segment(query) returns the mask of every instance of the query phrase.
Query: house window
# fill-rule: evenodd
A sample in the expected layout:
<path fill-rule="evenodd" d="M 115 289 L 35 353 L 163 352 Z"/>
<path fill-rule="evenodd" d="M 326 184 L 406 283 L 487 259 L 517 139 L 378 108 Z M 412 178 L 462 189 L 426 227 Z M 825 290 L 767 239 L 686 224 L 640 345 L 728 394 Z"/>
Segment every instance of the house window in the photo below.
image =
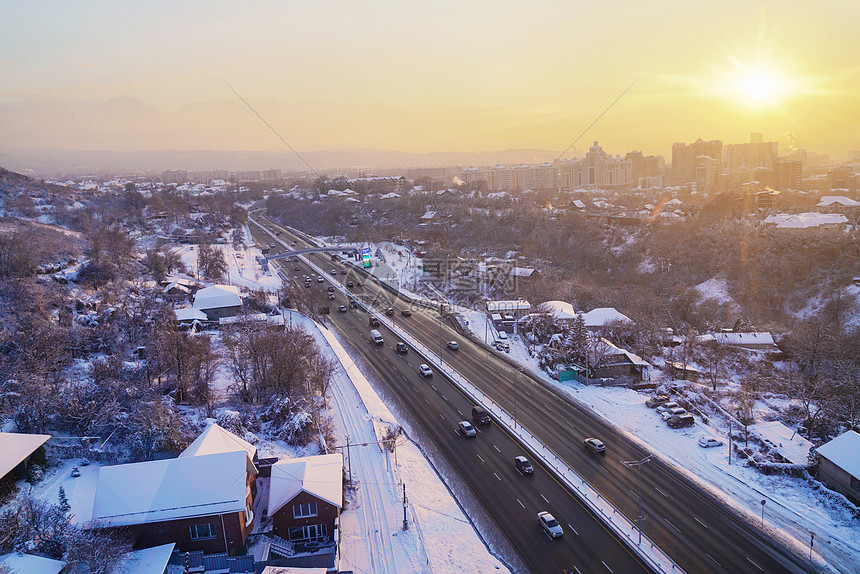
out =
<path fill-rule="evenodd" d="M 293 505 L 293 512 L 294 518 L 304 518 L 317 516 L 317 503 L 313 502 L 308 503 Z"/>
<path fill-rule="evenodd" d="M 189 526 L 191 540 L 198 540 L 213 539 L 217 536 L 215 523 L 205 523 L 201 524 L 193 524 Z"/>
<path fill-rule="evenodd" d="M 857 478 L 853 476 L 851 476 L 851 488 L 854 490 L 860 491 L 860 479 Z"/>
<path fill-rule="evenodd" d="M 250 525 L 253 521 L 254 517 L 253 511 L 250 505 L 246 505 L 246 507 L 245 511 L 246 517 L 245 526 L 246 526 Z"/>
<path fill-rule="evenodd" d="M 290 541 L 313 540 L 327 537 L 327 528 L 326 524 L 317 524 L 315 525 L 311 525 L 293 528 L 289 528 L 289 537 Z"/>

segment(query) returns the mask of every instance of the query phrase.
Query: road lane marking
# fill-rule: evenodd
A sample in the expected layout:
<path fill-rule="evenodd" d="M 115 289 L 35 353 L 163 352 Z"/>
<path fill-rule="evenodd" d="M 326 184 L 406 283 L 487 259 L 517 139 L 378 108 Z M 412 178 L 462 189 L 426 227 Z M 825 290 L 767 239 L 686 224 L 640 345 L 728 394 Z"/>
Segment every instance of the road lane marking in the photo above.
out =
<path fill-rule="evenodd" d="M 763 571 L 763 569 L 749 558 L 747 557 L 745 557 L 745 559 L 756 567 L 759 571 Z"/>
<path fill-rule="evenodd" d="M 464 416 L 462 412 L 458 409 L 457 410 L 458 414 L 461 414 L 459 415 Z"/>
<path fill-rule="evenodd" d="M 696 517 L 694 517 L 694 520 L 704 527 L 704 528 L 708 528 L 708 526 L 706 524 Z"/>
<path fill-rule="evenodd" d="M 680 534 L 681 532 L 672 522 L 667 519 L 664 518 L 665 522 L 666 522 Z"/>
<path fill-rule="evenodd" d="M 437 388 L 431 384 L 431 388 L 435 391 L 437 391 Z"/>
<path fill-rule="evenodd" d="M 476 456 L 480 459 L 483 464 L 485 461 L 481 456 L 481 455 L 476 453 Z"/>
<path fill-rule="evenodd" d="M 447 402 L 448 400 L 443 393 L 442 395 L 441 395 L 443 399 Z"/>
<path fill-rule="evenodd" d="M 444 421 L 445 419 L 445 418 L 440 412 L 440 415 L 439 415 Z"/>
<path fill-rule="evenodd" d="M 575 570 L 576 574 L 581 574 L 581 573 L 577 567 L 575 566 L 573 566 L 574 570 Z"/>
<path fill-rule="evenodd" d="M 430 403 L 426 398 L 425 396 L 423 399 L 429 406 L 430 404 Z"/>
<path fill-rule="evenodd" d="M 722 565 L 714 558 L 709 554 L 707 552 L 706 555 L 707 556 L 716 564 L 721 568 L 722 568 Z"/>
<path fill-rule="evenodd" d="M 495 472 L 493 473 L 496 478 L 500 481 L 501 481 L 501 479 Z"/>
<path fill-rule="evenodd" d="M 525 509 L 525 507 L 522 502 L 518 499 L 516 499 L 519 504 L 520 504 L 523 509 Z"/>
<path fill-rule="evenodd" d="M 610 573 L 613 573 L 613 570 L 603 561 L 601 561 L 604 566 Z"/>
<path fill-rule="evenodd" d="M 572 532 L 576 535 L 579 536 L 578 530 L 577 532 L 568 522 L 567 525 Z"/>
<path fill-rule="evenodd" d="M 498 447 L 494 444 L 493 443 L 493 447 L 497 452 L 501 453 L 501 452 Z"/>
<path fill-rule="evenodd" d="M 659 489 L 660 488 L 655 487 L 655 490 L 659 493 L 666 498 L 670 498 L 664 492 Z"/>
<path fill-rule="evenodd" d="M 549 504 L 549 502 L 546 497 L 542 494 L 540 494 L 541 498 L 548 504 Z"/>

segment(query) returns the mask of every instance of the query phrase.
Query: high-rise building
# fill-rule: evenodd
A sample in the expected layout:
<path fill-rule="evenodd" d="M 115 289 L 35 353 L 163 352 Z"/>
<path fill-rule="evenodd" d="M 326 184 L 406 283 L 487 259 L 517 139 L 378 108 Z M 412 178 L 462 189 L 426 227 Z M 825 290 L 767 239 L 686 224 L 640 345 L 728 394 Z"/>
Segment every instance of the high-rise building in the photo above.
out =
<path fill-rule="evenodd" d="M 746 170 L 763 167 L 766 168 L 772 168 L 774 163 L 778 156 L 778 142 L 756 142 L 758 143 L 738 144 L 729 144 L 724 147 L 723 162 L 723 166 L 728 169 L 733 171 L 740 170 Z"/>
<path fill-rule="evenodd" d="M 801 185 L 803 165 L 801 161 L 781 158 L 774 161 L 774 187 L 779 190 L 799 190 Z"/>
<path fill-rule="evenodd" d="M 689 145 L 683 142 L 673 144 L 672 153 L 672 180 L 678 186 L 696 181 L 696 170 L 698 158 L 703 155 L 722 163 L 723 157 L 723 143 L 719 140 L 704 141 L 700 138 Z"/>
<path fill-rule="evenodd" d="M 592 189 L 615 189 L 633 186 L 635 181 L 632 174 L 632 160 L 628 158 L 623 159 L 618 156 L 613 157 L 606 153 L 596 140 L 584 158 L 571 160 L 563 164 L 559 171 L 560 185 L 563 190 L 569 190 L 581 188 Z"/>
<path fill-rule="evenodd" d="M 697 191 L 706 193 L 713 190 L 720 172 L 720 165 L 718 160 L 706 155 L 700 155 L 696 160 L 696 172 L 695 179 Z"/>

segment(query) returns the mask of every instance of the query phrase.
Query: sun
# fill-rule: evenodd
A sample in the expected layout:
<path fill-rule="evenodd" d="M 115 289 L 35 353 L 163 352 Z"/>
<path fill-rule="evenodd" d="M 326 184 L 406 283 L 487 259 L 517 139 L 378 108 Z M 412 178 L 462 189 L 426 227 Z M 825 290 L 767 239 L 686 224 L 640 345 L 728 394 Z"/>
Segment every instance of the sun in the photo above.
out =
<path fill-rule="evenodd" d="M 741 79 L 739 86 L 740 91 L 745 100 L 758 105 L 775 102 L 781 94 L 781 86 L 779 80 L 772 75 L 761 71 L 755 71 L 748 74 Z"/>

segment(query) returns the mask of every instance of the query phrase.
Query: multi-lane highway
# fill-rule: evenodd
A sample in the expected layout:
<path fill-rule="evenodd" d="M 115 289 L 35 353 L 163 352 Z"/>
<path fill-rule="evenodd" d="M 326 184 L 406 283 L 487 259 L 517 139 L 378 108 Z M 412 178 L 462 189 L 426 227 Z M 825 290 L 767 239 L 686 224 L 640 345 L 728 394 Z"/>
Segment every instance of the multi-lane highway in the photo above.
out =
<path fill-rule="evenodd" d="M 332 306 L 331 322 L 387 384 L 391 392 L 456 471 L 524 563 L 532 572 L 562 572 L 564 568 L 585 572 L 637 572 L 647 568 L 539 464 L 535 476 L 523 477 L 513 468 L 513 456 L 526 453 L 521 445 L 496 425 L 482 426 L 476 439 L 467 439 L 455 433 L 458 420 L 470 419 L 471 402 L 435 369 L 433 377 L 421 378 L 416 367 L 423 361 L 411 348 L 406 354 L 396 353 L 394 334 L 382 328 L 385 341 L 382 345 L 371 344 L 367 312 L 349 307 L 346 298 L 339 293 Z M 636 472 L 622 465 L 621 460 L 637 460 L 649 454 L 606 423 L 549 386 L 519 371 L 512 363 L 489 348 L 457 333 L 437 312 L 413 307 L 411 318 L 398 314 L 391 318 L 427 346 L 438 350 L 445 360 L 509 412 L 517 412 L 518 421 L 544 442 L 633 521 L 637 515 Z M 655 458 L 642 470 L 643 531 L 689 573 L 710 572 L 796 572 L 809 571 L 803 559 L 782 548 L 750 524 L 738 519 L 723 503 L 699 489 L 678 472 Z M 362 276 L 363 286 L 353 292 L 355 297 L 384 308 L 406 309 L 410 303 Z M 552 512 L 566 529 L 563 538 L 551 541 L 539 528 L 535 514 L 542 509 Z M 294 281 L 315 273 L 303 264 L 277 262 Z M 596 435 L 608 445 L 606 455 L 598 456 L 583 448 L 583 438 Z M 282 237 L 285 247 L 295 241 L 300 248 L 306 243 L 265 219 L 258 220 Z M 328 254 L 306 256 L 323 269 L 333 268 Z M 259 244 L 268 244 L 272 238 L 251 227 Z M 461 349 L 453 352 L 444 346 L 444 340 L 458 340 Z M 351 275 L 328 276 L 330 280 L 358 279 Z M 329 283 L 313 283 L 311 289 L 324 289 Z M 340 304 L 347 305 L 348 313 L 337 312 Z"/>

